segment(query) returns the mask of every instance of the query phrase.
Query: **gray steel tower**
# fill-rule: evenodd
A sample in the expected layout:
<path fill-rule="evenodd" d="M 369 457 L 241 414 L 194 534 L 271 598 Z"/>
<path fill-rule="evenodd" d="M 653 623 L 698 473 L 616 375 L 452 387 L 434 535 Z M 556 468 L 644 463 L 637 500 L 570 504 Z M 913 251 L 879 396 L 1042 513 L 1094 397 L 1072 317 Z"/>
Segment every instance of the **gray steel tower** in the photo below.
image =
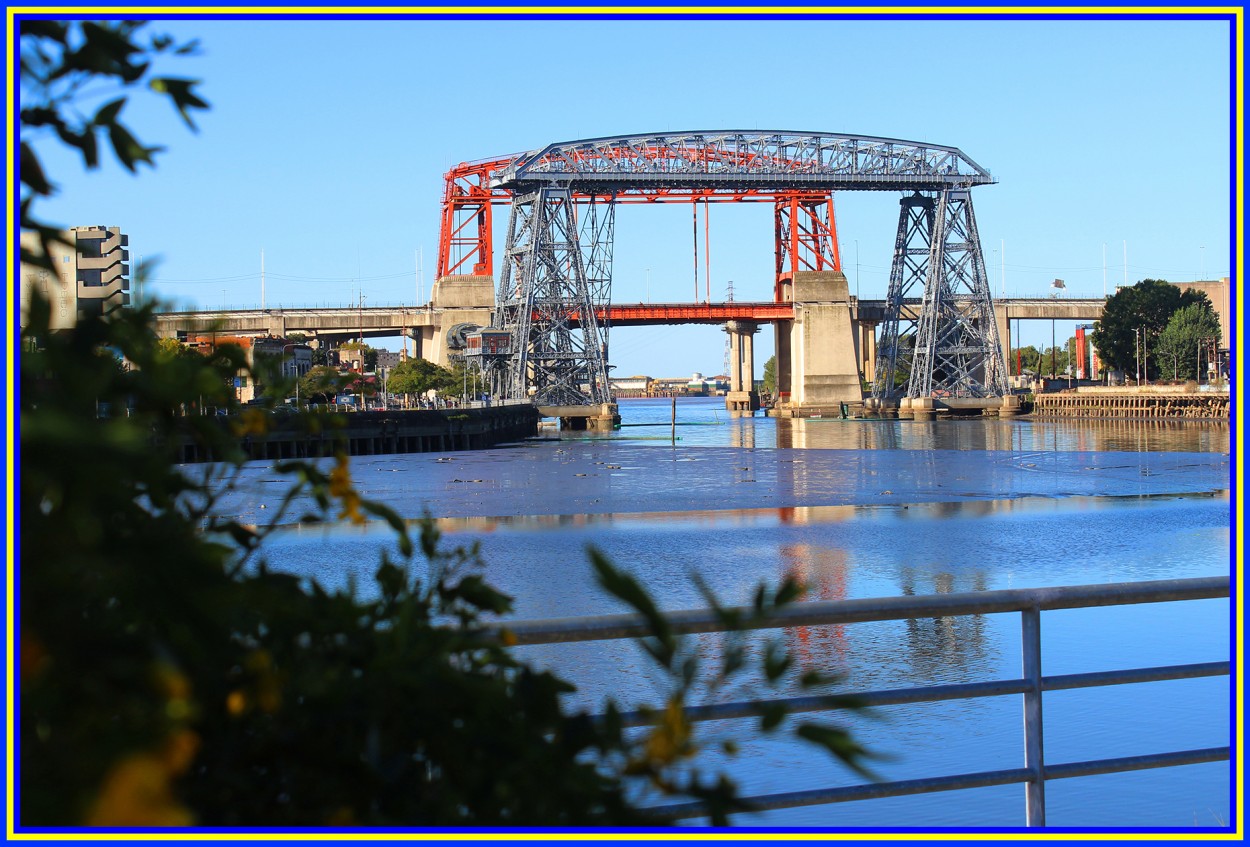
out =
<path fill-rule="evenodd" d="M 916 193 L 902 200 L 873 395 L 876 399 L 932 397 L 983 398 L 1007 394 L 1006 373 L 969 190 L 947 189 L 934 193 Z"/>
<path fill-rule="evenodd" d="M 513 196 L 505 256 L 496 303 L 493 326 L 511 331 L 511 354 L 494 392 L 505 399 L 530 399 L 537 405 L 556 406 L 590 405 L 611 402 L 606 363 L 606 337 L 600 330 L 595 306 L 607 304 L 610 292 L 610 248 L 590 250 L 590 259 L 584 259 L 573 195 L 570 188 L 547 184 Z M 605 216 L 591 212 L 587 217 L 592 240 L 606 227 L 610 243 L 612 204 L 608 202 Z"/>

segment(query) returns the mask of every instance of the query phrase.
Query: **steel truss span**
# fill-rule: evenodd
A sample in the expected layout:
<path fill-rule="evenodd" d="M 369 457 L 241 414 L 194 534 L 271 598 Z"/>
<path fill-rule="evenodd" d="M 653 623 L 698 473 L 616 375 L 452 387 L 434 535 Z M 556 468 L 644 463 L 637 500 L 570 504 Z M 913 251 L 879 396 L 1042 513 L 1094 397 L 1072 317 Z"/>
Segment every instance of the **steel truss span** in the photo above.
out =
<path fill-rule="evenodd" d="M 557 181 L 583 193 L 639 191 L 681 188 L 731 192 L 770 189 L 820 191 L 847 190 L 938 190 L 992 183 L 992 175 L 956 148 L 902 140 L 830 133 L 728 130 L 619 136 L 558 143 L 517 156 L 490 180 L 492 187 L 508 188 L 534 181 Z"/>
<path fill-rule="evenodd" d="M 506 202 L 513 206 L 493 322 L 510 336 L 510 352 L 496 377 L 500 393 L 511 399 L 536 398 L 551 404 L 590 404 L 606 402 L 608 325 L 596 321 L 596 306 L 606 317 L 611 291 L 615 206 L 619 203 L 773 201 L 775 222 L 775 301 L 788 301 L 796 272 L 841 270 L 832 193 L 839 190 L 903 191 L 924 199 L 924 207 L 907 200 L 898 233 L 884 340 L 889 384 L 879 377 L 873 394 L 892 395 L 905 375 L 908 396 L 983 396 L 1000 394 L 1006 389 L 968 188 L 994 182 L 992 175 L 957 148 L 904 140 L 832 133 L 727 130 L 640 134 L 561 142 L 528 152 L 463 164 L 446 173 L 438 275 L 494 276 L 490 206 Z M 924 313 L 917 329 L 901 328 L 903 301 L 920 285 L 924 291 Z"/>

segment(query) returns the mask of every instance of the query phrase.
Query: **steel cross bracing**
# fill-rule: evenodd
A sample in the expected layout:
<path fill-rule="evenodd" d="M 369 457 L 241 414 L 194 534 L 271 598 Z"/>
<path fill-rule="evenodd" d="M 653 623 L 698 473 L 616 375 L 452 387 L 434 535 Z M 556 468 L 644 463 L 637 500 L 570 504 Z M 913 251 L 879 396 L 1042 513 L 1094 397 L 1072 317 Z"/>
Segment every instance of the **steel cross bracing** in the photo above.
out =
<path fill-rule="evenodd" d="M 915 320 L 907 321 L 903 316 L 903 303 L 914 298 L 917 285 L 923 290 L 928 262 L 930 238 L 933 230 L 934 199 L 916 193 L 900 200 L 900 213 L 891 267 L 885 314 L 878 343 L 878 357 L 873 387 L 873 396 L 879 399 L 898 396 L 910 378 L 915 342 Z"/>
<path fill-rule="evenodd" d="M 511 332 L 511 353 L 504 368 L 497 372 L 493 392 L 502 399 L 529 399 L 537 405 L 562 406 L 601 404 L 610 401 L 604 344 L 596 317 L 595 304 L 583 257 L 573 199 L 568 189 L 543 186 L 532 192 L 516 195 L 512 206 L 504 265 L 501 275 L 493 326 Z"/>
<path fill-rule="evenodd" d="M 580 217 L 579 242 L 585 264 L 585 270 L 591 302 L 597 307 L 604 307 L 599 327 L 606 359 L 609 338 L 610 321 L 605 308 L 610 305 L 614 240 L 615 204 L 612 197 L 602 198 L 591 197 L 587 203 L 573 205 L 574 213 Z"/>
<path fill-rule="evenodd" d="M 610 300 L 614 207 L 619 202 L 732 202 L 772 199 L 775 203 L 777 245 L 775 300 L 787 300 L 787 283 L 798 270 L 841 270 L 831 192 L 838 190 L 912 191 L 901 213 L 875 396 L 923 396 L 993 396 L 1007 390 L 968 187 L 994 182 L 990 174 L 956 148 L 901 140 L 840 134 L 763 131 L 704 131 L 611 137 L 559 143 L 522 154 L 462 165 L 447 173 L 438 277 L 457 273 L 492 274 L 489 205 L 511 201 L 512 213 L 495 317 L 495 327 L 511 332 L 513 345 L 500 393 L 510 398 L 533 397 L 545 405 L 607 403 L 607 328 L 573 318 Z M 917 283 L 923 287 L 921 320 L 911 323 L 903 307 Z M 577 207 L 586 208 L 579 225 Z"/>
<path fill-rule="evenodd" d="M 777 199 L 774 210 L 775 234 L 775 301 L 780 302 L 788 300 L 786 284 L 791 281 L 795 272 L 841 270 L 832 194 L 801 195 L 793 194 Z"/>
<path fill-rule="evenodd" d="M 938 397 L 979 398 L 1001 396 L 1007 392 L 1006 373 L 969 191 L 949 189 L 929 198 L 918 194 L 903 200 L 879 354 L 877 376 L 873 388 L 874 397 Z M 912 325 L 905 328 L 904 303 L 918 283 L 924 284 L 919 314 Z"/>

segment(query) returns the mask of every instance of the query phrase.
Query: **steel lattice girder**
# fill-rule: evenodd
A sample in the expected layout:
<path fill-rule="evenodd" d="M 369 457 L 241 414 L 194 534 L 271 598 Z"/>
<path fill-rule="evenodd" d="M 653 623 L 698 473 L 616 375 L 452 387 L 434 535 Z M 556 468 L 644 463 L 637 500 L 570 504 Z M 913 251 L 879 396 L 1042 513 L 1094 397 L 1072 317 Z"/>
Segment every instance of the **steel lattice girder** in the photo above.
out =
<path fill-rule="evenodd" d="M 615 203 L 612 197 L 602 201 L 592 196 L 588 202 L 575 204 L 573 208 L 576 215 L 580 210 L 579 237 L 591 302 L 597 307 L 604 307 L 599 327 L 605 361 L 608 357 L 610 319 L 606 307 L 610 306 L 614 244 Z"/>
<path fill-rule="evenodd" d="M 917 193 L 900 200 L 900 214 L 886 303 L 886 316 L 882 326 L 872 395 L 879 399 L 896 396 L 910 378 L 915 342 L 916 322 L 904 316 L 904 305 L 914 299 L 916 288 L 924 289 L 934 225 L 934 199 Z"/>
<path fill-rule="evenodd" d="M 572 188 L 580 203 L 593 197 L 612 198 L 619 203 L 696 202 L 740 202 L 781 200 L 839 190 L 935 190 L 994 183 L 992 175 L 957 148 L 904 140 L 842 134 L 761 130 L 706 131 L 645 134 L 562 142 L 532 151 L 460 164 L 446 173 L 437 277 L 472 269 L 473 274 L 492 274 L 489 205 L 510 203 L 514 193 L 532 190 L 533 184 L 553 180 Z M 475 221 L 477 233 L 469 231 Z"/>
<path fill-rule="evenodd" d="M 775 236 L 775 276 L 776 284 L 775 299 L 780 303 L 782 280 L 799 271 L 812 271 L 841 270 L 833 197 L 827 194 L 791 195 L 778 199 L 774 208 Z"/>
<path fill-rule="evenodd" d="M 915 345 L 907 390 L 907 397 L 983 397 L 1002 396 L 1008 391 L 992 300 L 968 190 L 942 191 L 936 198 L 923 297 L 915 337 Z"/>
<path fill-rule="evenodd" d="M 514 198 L 493 325 L 511 332 L 511 353 L 497 393 L 508 399 L 530 399 L 538 405 L 588 405 L 610 402 L 605 348 L 596 318 L 571 192 L 564 188 L 544 187 Z"/>
<path fill-rule="evenodd" d="M 956 148 L 910 141 L 831 133 L 729 130 L 684 132 L 610 137 L 558 143 L 520 155 L 491 177 L 491 187 L 514 187 L 553 178 L 579 192 L 622 191 L 694 186 L 719 190 L 780 187 L 816 192 L 832 190 L 939 190 L 994 182 L 991 175 Z"/>

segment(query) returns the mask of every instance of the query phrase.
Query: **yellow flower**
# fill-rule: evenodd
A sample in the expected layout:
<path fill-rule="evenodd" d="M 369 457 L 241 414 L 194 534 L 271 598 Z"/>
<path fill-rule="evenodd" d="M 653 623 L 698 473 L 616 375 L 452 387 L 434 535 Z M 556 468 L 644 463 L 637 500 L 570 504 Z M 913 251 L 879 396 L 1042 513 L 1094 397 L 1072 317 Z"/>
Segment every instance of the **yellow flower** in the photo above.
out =
<path fill-rule="evenodd" d="M 361 503 L 360 496 L 352 484 L 347 456 L 341 453 L 336 455 L 336 465 L 331 471 L 329 477 L 329 491 L 332 496 L 338 498 L 342 504 L 342 509 L 338 519 L 350 519 L 352 523 L 361 524 L 367 522 L 364 514 L 360 511 Z"/>
<path fill-rule="evenodd" d="M 259 409 L 252 408 L 243 410 L 232 424 L 232 430 L 237 437 L 252 435 L 264 435 L 269 431 L 271 422 L 270 416 L 265 412 Z"/>
<path fill-rule="evenodd" d="M 325 824 L 331 827 L 341 827 L 352 826 L 357 822 L 353 810 L 347 806 L 340 806 L 328 815 Z"/>
<path fill-rule="evenodd" d="M 166 743 L 162 753 L 162 760 L 169 774 L 174 775 L 185 773 L 193 761 L 200 745 L 200 738 L 196 733 L 188 729 L 183 729 L 172 734 Z"/>
<path fill-rule="evenodd" d="M 226 708 L 228 713 L 233 716 L 240 716 L 247 709 L 247 698 L 243 691 L 237 689 L 229 693 L 226 699 Z"/>
<path fill-rule="evenodd" d="M 149 753 L 140 753 L 126 757 L 114 765 L 106 775 L 100 790 L 87 812 L 85 824 L 94 827 L 180 827 L 193 825 L 194 821 L 192 813 L 174 798 L 170 783 L 171 772 L 166 758 Z"/>
<path fill-rule="evenodd" d="M 651 773 L 654 779 L 661 770 L 681 759 L 691 757 L 697 749 L 691 742 L 691 725 L 679 699 L 672 699 L 667 704 L 647 738 L 640 755 L 627 764 L 626 772 L 632 774 Z"/>
<path fill-rule="evenodd" d="M 657 763 L 668 764 L 690 753 L 690 724 L 680 702 L 674 699 L 669 701 L 659 721 L 647 741 L 646 748 L 648 758 Z"/>

